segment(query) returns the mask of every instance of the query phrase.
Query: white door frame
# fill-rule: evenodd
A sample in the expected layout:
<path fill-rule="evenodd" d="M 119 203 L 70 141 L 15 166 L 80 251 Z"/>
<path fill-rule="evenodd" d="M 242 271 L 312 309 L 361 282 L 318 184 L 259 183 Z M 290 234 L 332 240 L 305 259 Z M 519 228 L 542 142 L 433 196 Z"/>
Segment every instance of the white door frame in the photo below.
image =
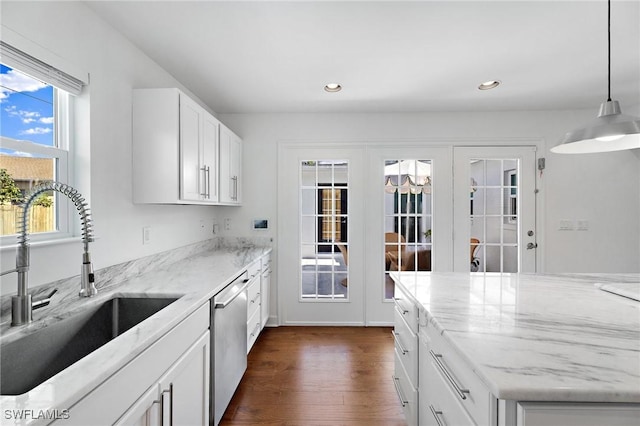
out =
<path fill-rule="evenodd" d="M 295 141 L 278 143 L 278 252 L 278 279 L 275 291 L 278 303 L 278 324 L 283 325 L 354 325 L 381 326 L 394 324 L 392 304 L 386 303 L 377 288 L 382 276 L 379 269 L 366 267 L 368 262 L 377 260 L 384 249 L 382 232 L 384 216 L 382 190 L 376 183 L 377 176 L 383 173 L 380 163 L 387 159 L 402 157 L 413 158 L 422 157 L 436 159 L 434 150 L 438 150 L 440 159 L 434 167 L 434 193 L 449 194 L 434 200 L 434 231 L 433 242 L 437 245 L 432 262 L 434 271 L 454 271 L 454 255 L 468 259 L 468 241 L 463 245 L 465 254 L 454 254 L 454 179 L 461 179 L 468 185 L 469 177 L 459 176 L 452 179 L 454 158 L 454 150 L 458 148 L 473 149 L 485 154 L 491 150 L 495 150 L 511 157 L 514 151 L 528 150 L 535 159 L 536 146 L 542 146 L 542 141 L 528 138 L 454 139 L 443 138 L 436 140 L 404 140 L 325 142 Z M 288 246 L 298 247 L 297 232 L 291 232 L 291 228 L 298 226 L 298 213 L 297 196 L 291 196 L 290 187 L 299 190 L 299 181 L 292 184 L 290 175 L 283 172 L 289 161 L 298 166 L 300 161 L 313 159 L 306 154 L 313 152 L 322 153 L 325 159 L 338 158 L 341 149 L 362 155 L 362 167 L 360 171 L 350 166 L 350 176 L 360 175 L 351 182 L 350 216 L 354 214 L 351 208 L 356 208 L 368 216 L 361 222 L 360 238 L 350 235 L 351 244 L 362 244 L 362 255 L 359 259 L 355 248 L 350 255 L 350 278 L 374 285 L 362 285 L 361 294 L 362 301 L 353 306 L 353 312 L 359 312 L 360 317 L 343 320 L 329 320 L 332 311 L 326 310 L 324 319 L 317 321 L 312 318 L 305 320 L 291 318 L 290 299 L 287 295 L 292 280 L 299 281 L 297 274 L 293 277 L 285 271 L 300 263 L 298 251 L 286 250 Z M 532 208 L 538 245 L 536 271 L 543 272 L 543 239 L 544 219 L 541 215 L 545 198 L 538 198 Z M 350 231 L 357 229 L 356 220 L 350 219 Z M 438 166 L 447 155 L 449 161 L 447 166 Z M 295 225 L 291 223 L 291 211 L 295 212 Z M 534 188 L 538 179 L 533 169 Z M 298 304 L 296 289 L 294 304 Z M 372 209 L 373 214 L 368 214 L 368 209 Z M 357 193 L 363 194 L 361 200 Z M 446 176 L 440 180 L 437 176 Z M 526 244 L 528 240 L 520 239 Z"/>
<path fill-rule="evenodd" d="M 453 182 L 451 175 L 452 147 L 448 146 L 419 144 L 419 145 L 402 144 L 398 147 L 388 146 L 373 146 L 368 149 L 368 162 L 366 194 L 367 224 L 365 235 L 365 258 L 368 264 L 374 265 L 365 269 L 365 280 L 366 284 L 365 295 L 366 322 L 368 326 L 380 326 L 393 324 L 393 301 L 384 297 L 384 266 L 382 262 L 384 255 L 384 174 L 385 160 L 404 159 L 432 160 L 432 193 L 434 198 L 432 217 L 433 241 L 432 270 L 439 271 L 451 271 L 453 266 L 452 256 L 453 250 L 451 235 L 453 216 L 451 215 Z"/>
<path fill-rule="evenodd" d="M 365 325 L 364 266 L 364 191 L 364 150 L 362 145 L 354 145 L 331 143 L 321 144 L 283 144 L 279 146 L 278 201 L 278 306 L 279 324 L 284 325 L 338 325 L 361 326 Z M 303 300 L 300 296 L 301 263 L 300 248 L 300 163 L 309 160 L 349 160 L 348 179 L 349 196 L 348 207 L 349 280 L 348 284 L 349 296 L 348 300 Z"/>
<path fill-rule="evenodd" d="M 538 241 L 536 222 L 537 213 L 536 208 L 536 169 L 535 165 L 536 147 L 532 146 L 468 147 L 460 146 L 454 148 L 453 160 L 454 172 L 454 217 L 455 231 L 453 235 L 454 245 L 453 257 L 454 261 L 453 270 L 457 272 L 469 272 L 469 244 L 470 232 L 469 209 L 469 195 L 470 179 L 469 168 L 470 160 L 474 158 L 507 159 L 519 159 L 518 188 L 521 189 L 518 199 L 519 203 L 518 221 L 517 226 L 519 247 L 519 272 L 536 272 L 537 267 L 536 258 L 536 249 L 526 249 L 527 244 Z M 532 236 L 527 235 L 528 230 L 533 232 Z"/>

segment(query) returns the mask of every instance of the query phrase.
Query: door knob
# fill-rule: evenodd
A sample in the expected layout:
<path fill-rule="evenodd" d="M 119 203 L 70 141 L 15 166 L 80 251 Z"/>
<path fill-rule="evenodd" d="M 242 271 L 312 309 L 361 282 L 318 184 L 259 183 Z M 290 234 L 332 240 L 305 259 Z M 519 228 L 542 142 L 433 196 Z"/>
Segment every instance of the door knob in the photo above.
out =
<path fill-rule="evenodd" d="M 537 243 L 531 243 L 531 242 L 527 244 L 526 248 L 529 249 L 533 249 L 537 248 Z"/>

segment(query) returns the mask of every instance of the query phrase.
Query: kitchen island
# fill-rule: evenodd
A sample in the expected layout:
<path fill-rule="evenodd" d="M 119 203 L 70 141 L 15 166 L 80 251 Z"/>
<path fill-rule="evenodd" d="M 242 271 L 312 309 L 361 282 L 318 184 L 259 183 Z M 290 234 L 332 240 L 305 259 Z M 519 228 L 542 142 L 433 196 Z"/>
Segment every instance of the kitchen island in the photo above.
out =
<path fill-rule="evenodd" d="M 183 351 L 178 344 L 190 344 L 189 340 L 200 340 L 199 366 L 206 369 L 208 361 L 208 339 L 200 334 L 209 331 L 209 300 L 251 265 L 270 253 L 272 247 L 241 242 L 237 244 L 222 244 L 215 239 L 117 265 L 96 271 L 97 296 L 90 298 L 78 298 L 79 278 L 75 277 L 45 285 L 33 290 L 47 294 L 53 287 L 58 289 L 49 306 L 34 312 L 34 322 L 26 326 L 10 327 L 10 314 L 6 296 L 2 301 L 1 343 L 6 344 L 80 314 L 116 297 L 178 298 L 171 304 L 26 393 L 0 396 L 0 424 L 22 425 L 49 424 L 54 420 L 56 424 L 114 424 L 108 416 L 120 417 L 112 403 L 120 398 L 124 407 L 130 407 L 136 400 L 129 400 L 127 394 L 137 386 L 144 390 L 149 386 L 141 378 L 146 368 L 152 369 L 146 374 L 158 380 L 163 372 L 161 359 L 174 351 L 179 356 Z M 124 378 L 106 400 L 98 390 L 118 375 Z M 208 380 L 201 385 L 208 389 Z M 149 402 L 153 403 L 158 397 L 152 397 Z M 96 402 L 90 401 L 94 393 Z M 93 420 L 87 423 L 86 416 Z M 133 364 L 141 359 L 145 362 Z"/>
<path fill-rule="evenodd" d="M 401 367 L 396 369 L 400 392 L 410 424 L 419 418 L 419 424 L 455 424 L 459 421 L 470 424 L 518 425 L 545 424 L 588 424 L 636 424 L 640 414 L 640 302 L 602 290 L 598 284 L 640 283 L 639 274 L 590 275 L 490 274 L 467 274 L 424 272 L 391 273 L 398 287 L 396 294 L 396 358 Z M 448 389 L 437 386 L 440 379 L 452 390 L 453 400 L 442 396 Z M 416 361 L 409 356 L 409 346 L 419 353 Z M 408 410 L 412 393 L 416 395 L 412 404 L 419 406 Z"/>

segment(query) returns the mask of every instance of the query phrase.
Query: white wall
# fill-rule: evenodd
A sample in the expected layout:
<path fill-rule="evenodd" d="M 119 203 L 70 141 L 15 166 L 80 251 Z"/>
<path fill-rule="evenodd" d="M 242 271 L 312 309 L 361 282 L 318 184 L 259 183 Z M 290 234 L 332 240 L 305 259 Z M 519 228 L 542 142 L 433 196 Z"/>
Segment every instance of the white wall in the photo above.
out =
<path fill-rule="evenodd" d="M 277 146 L 279 141 L 323 142 L 358 141 L 386 141 L 397 142 L 423 140 L 425 144 L 470 143 L 477 140 L 484 144 L 501 144 L 513 139 L 532 138 L 541 140 L 538 157 L 546 157 L 546 168 L 538 179 L 538 232 L 540 272 L 640 272 L 640 155 L 632 151 L 583 155 L 557 155 L 548 151 L 565 132 L 593 118 L 598 111 L 580 111 L 465 113 L 344 114 L 222 114 L 219 118 L 233 128 L 244 140 L 245 202 L 243 208 L 235 212 L 234 221 L 243 223 L 256 216 L 275 219 L 277 211 Z M 559 220 L 589 220 L 589 231 L 558 231 Z M 237 230 L 241 235 L 252 235 L 248 228 Z M 272 227 L 268 233 L 275 237 L 277 229 Z M 635 113 L 633 109 L 626 108 L 624 113 Z"/>
<path fill-rule="evenodd" d="M 97 241 L 90 246 L 95 269 L 211 238 L 211 226 L 217 207 L 132 205 L 131 130 L 132 88 L 147 87 L 183 87 L 170 75 L 104 22 L 81 2 L 2 2 L 2 25 L 90 74 L 89 90 L 78 101 L 80 112 L 85 119 L 77 125 L 86 130 L 86 136 L 79 141 L 85 161 L 90 161 L 90 177 L 80 174 L 76 183 L 84 192 L 90 181 L 90 198 Z M 31 255 L 30 286 L 79 274 L 81 264 L 81 243 L 73 243 L 43 247 L 32 246 Z M 4 249 L 2 253 L 2 270 L 11 269 L 15 264 L 14 250 Z M 15 274 L 3 277 L 2 292 L 15 292 Z M 142 245 L 142 226 L 151 226 L 151 244 Z"/>
<path fill-rule="evenodd" d="M 91 248 L 95 267 L 99 268 L 210 238 L 209 225 L 213 219 L 233 218 L 231 230 L 222 234 L 245 236 L 276 236 L 277 142 L 283 140 L 318 141 L 370 140 L 405 141 L 426 140 L 436 144 L 445 141 L 496 138 L 496 144 L 512 137 L 543 138 L 550 146 L 566 131 L 592 118 L 596 111 L 555 112 L 356 114 L 272 114 L 226 115 L 218 117 L 245 140 L 244 178 L 245 207 L 147 206 L 132 205 L 131 197 L 131 89 L 139 87 L 177 87 L 189 91 L 80 2 L 2 2 L 2 24 L 34 43 L 91 74 L 90 90 L 81 100 L 87 122 L 79 123 L 89 137 L 80 141 L 83 145 L 83 158 L 90 162 L 90 178 L 79 176 L 83 189 L 90 180 L 90 199 L 98 241 Z M 640 271 L 640 156 L 631 152 L 576 156 L 560 156 L 545 152 L 547 167 L 540 182 L 542 192 L 539 199 L 542 243 L 540 249 L 546 271 Z M 33 248 L 30 279 L 33 285 L 79 274 L 81 245 L 77 243 Z M 560 219 L 589 220 L 590 231 L 557 231 Z M 269 231 L 251 231 L 249 222 L 255 218 L 271 219 Z M 2 271 L 14 266 L 13 250 L 2 250 Z M 2 292 L 14 292 L 15 278 L 9 274 L 2 282 Z M 152 243 L 142 246 L 142 226 L 152 226 Z M 640 113 L 640 107 L 630 110 L 624 106 L 626 113 Z"/>

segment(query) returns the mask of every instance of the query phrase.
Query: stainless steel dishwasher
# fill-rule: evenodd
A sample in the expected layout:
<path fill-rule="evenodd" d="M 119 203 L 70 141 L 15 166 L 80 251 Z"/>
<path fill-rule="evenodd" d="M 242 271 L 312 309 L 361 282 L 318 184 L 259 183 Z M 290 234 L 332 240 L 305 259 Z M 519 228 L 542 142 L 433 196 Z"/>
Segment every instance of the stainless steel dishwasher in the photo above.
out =
<path fill-rule="evenodd" d="M 210 382 L 211 386 L 210 399 L 210 423 L 218 425 L 247 367 L 247 299 L 248 273 L 244 272 L 233 281 L 214 297 L 210 305 L 211 313 L 211 346 L 213 353 L 211 357 Z"/>

